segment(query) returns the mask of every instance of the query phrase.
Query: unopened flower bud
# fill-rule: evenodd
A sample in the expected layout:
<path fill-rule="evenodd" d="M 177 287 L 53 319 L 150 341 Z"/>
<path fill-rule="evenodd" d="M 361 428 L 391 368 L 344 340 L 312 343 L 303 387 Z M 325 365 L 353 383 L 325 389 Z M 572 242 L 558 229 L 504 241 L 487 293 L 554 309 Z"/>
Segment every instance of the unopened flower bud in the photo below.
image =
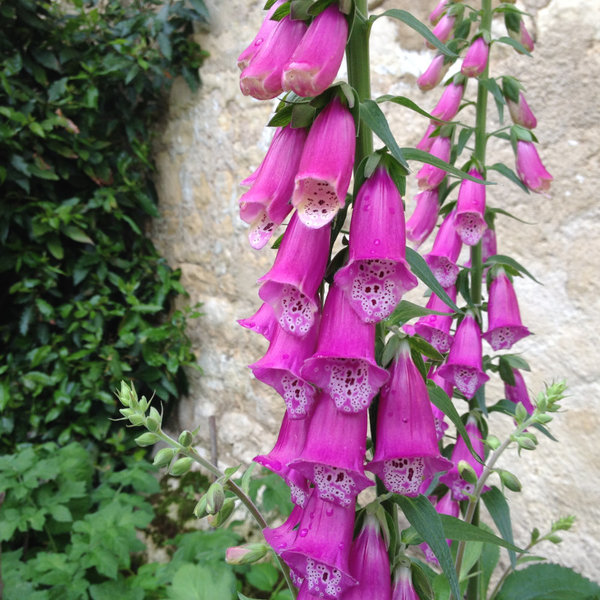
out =
<path fill-rule="evenodd" d="M 193 437 L 190 431 L 184 430 L 180 435 L 178 439 L 178 443 L 185 447 L 187 447 L 191 445 L 193 441 Z"/>
<path fill-rule="evenodd" d="M 237 565 L 250 564 L 259 560 L 265 556 L 269 549 L 267 545 L 263 543 L 253 543 L 242 546 L 231 547 L 226 550 L 226 557 L 225 559 L 228 564 Z"/>
<path fill-rule="evenodd" d="M 550 415 L 542 414 L 540 414 L 536 416 L 536 421 L 541 424 L 546 424 L 552 421 L 554 418 Z"/>
<path fill-rule="evenodd" d="M 225 501 L 225 495 L 224 490 L 222 484 L 217 481 L 212 484 L 209 488 L 206 494 L 206 510 L 208 514 L 215 514 L 221 510 Z"/>
<path fill-rule="evenodd" d="M 500 445 L 500 441 L 496 436 L 492 435 L 488 435 L 488 436 L 485 441 L 485 442 L 492 450 L 496 450 Z"/>
<path fill-rule="evenodd" d="M 521 483 L 516 476 L 512 473 L 508 471 L 504 470 L 499 470 L 498 472 L 501 480 L 504 485 L 510 490 L 516 492 L 521 491 L 522 487 Z"/>
<path fill-rule="evenodd" d="M 153 462 L 154 465 L 158 467 L 163 467 L 169 464 L 176 454 L 176 450 L 172 448 L 164 448 L 159 450 L 155 456 Z"/>
<path fill-rule="evenodd" d="M 477 474 L 472 466 L 468 462 L 464 460 L 460 460 L 458 463 L 458 471 L 461 477 L 467 482 L 472 484 L 476 484 L 478 479 Z"/>
<path fill-rule="evenodd" d="M 125 381 L 121 381 L 121 385 L 119 395 L 119 399 L 121 403 L 125 406 L 129 407 L 131 404 L 131 391 L 129 387 Z"/>
<path fill-rule="evenodd" d="M 175 462 L 172 466 L 170 472 L 174 476 L 181 476 L 187 473 L 190 469 L 193 463 L 193 459 L 189 457 L 182 457 Z"/>
<path fill-rule="evenodd" d="M 557 544 L 562 542 L 562 538 L 559 536 L 554 534 L 546 537 L 547 540 L 554 544 Z"/>
<path fill-rule="evenodd" d="M 119 409 L 120 415 L 121 413 L 124 417 L 128 418 L 137 412 L 132 409 L 129 408 Z"/>
<path fill-rule="evenodd" d="M 149 403 L 146 397 L 144 396 L 143 395 L 139 402 L 139 405 L 141 412 L 145 413 L 148 408 L 149 404 Z"/>
<path fill-rule="evenodd" d="M 527 410 L 522 402 L 518 402 L 515 409 L 515 417 L 516 419 L 519 424 L 523 422 L 527 418 L 528 414 Z"/>
<path fill-rule="evenodd" d="M 215 515 L 209 518 L 209 522 L 211 526 L 217 528 L 223 525 L 231 515 L 235 507 L 235 500 L 232 498 L 226 498 L 220 511 Z"/>
<path fill-rule="evenodd" d="M 520 448 L 527 450 L 535 450 L 536 446 L 535 442 L 527 437 L 523 435 L 519 435 L 521 436 L 516 436 L 515 440 L 518 444 Z"/>
<path fill-rule="evenodd" d="M 145 417 L 141 414 L 137 412 L 134 412 L 136 413 L 130 415 L 129 418 L 130 423 L 135 426 L 139 426 L 144 424 L 145 422 Z"/>
<path fill-rule="evenodd" d="M 144 447 L 152 445 L 159 441 L 161 439 L 154 433 L 150 432 L 146 432 L 136 438 L 135 441 L 138 446 Z M 132 419 L 129 420 L 133 422 Z"/>
<path fill-rule="evenodd" d="M 196 517 L 200 519 L 207 515 L 206 505 L 207 507 L 207 498 L 205 493 L 198 502 L 194 508 L 193 513 Z"/>

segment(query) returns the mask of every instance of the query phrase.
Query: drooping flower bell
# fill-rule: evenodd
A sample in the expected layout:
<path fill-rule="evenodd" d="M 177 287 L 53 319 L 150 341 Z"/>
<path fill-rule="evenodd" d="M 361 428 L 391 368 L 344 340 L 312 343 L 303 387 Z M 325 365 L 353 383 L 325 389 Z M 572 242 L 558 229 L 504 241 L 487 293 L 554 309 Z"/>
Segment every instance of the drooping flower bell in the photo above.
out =
<path fill-rule="evenodd" d="M 250 44 L 239 56 L 237 60 L 237 64 L 240 70 L 244 70 L 248 65 L 257 52 L 260 47 L 271 34 L 277 25 L 279 21 L 272 20 L 271 17 L 284 0 L 277 0 L 268 11 L 262 24 L 257 34 Z"/>
<path fill-rule="evenodd" d="M 305 590 L 318 597 L 330 600 L 337 600 L 344 591 L 358 583 L 349 573 L 348 558 L 351 546 L 354 522 L 354 506 L 343 507 L 323 500 L 313 491 L 302 514 L 295 541 L 281 553 L 282 559 L 296 572 L 304 577 Z"/>
<path fill-rule="evenodd" d="M 460 474 L 459 469 L 459 463 L 462 461 L 466 462 L 473 470 L 479 479 L 485 466 L 475 458 L 471 453 L 462 437 L 463 436 L 459 436 L 452 452 L 452 461 L 453 465 L 452 469 L 440 477 L 440 482 L 447 486 L 451 492 L 452 500 L 457 501 L 467 500 L 470 494 L 474 492 L 475 484 L 467 482 Z M 465 426 L 466 431 L 473 448 L 478 457 L 483 460 L 485 456 L 482 435 L 478 427 L 474 417 L 470 415 Z"/>
<path fill-rule="evenodd" d="M 457 329 L 446 363 L 439 368 L 438 372 L 440 376 L 454 384 L 459 391 L 468 399 L 472 398 L 476 392 L 490 377 L 482 371 L 482 353 L 481 330 L 472 313 L 468 311 Z"/>
<path fill-rule="evenodd" d="M 356 139 L 354 120 L 351 113 L 342 103 L 337 96 L 319 114 L 311 126 L 304 148 L 296 177 L 292 203 L 297 208 L 300 220 L 308 227 L 318 229 L 329 223 L 345 203 L 345 198 L 350 182 L 354 160 Z"/>
<path fill-rule="evenodd" d="M 441 515 L 446 515 L 454 517 L 458 517 L 460 513 L 460 507 L 458 502 L 453 499 L 450 491 L 436 501 L 434 496 L 429 498 L 434 505 L 437 513 Z M 420 547 L 424 553 L 428 562 L 439 566 L 439 562 L 430 547 L 427 543 L 422 543 Z M 452 539 L 446 539 L 448 546 L 452 543 Z"/>
<path fill-rule="evenodd" d="M 445 420 L 445 414 L 432 403 L 432 411 L 438 440 L 442 440 L 448 427 L 449 427 Z M 428 379 L 432 381 L 442 389 L 451 400 L 453 391 L 454 386 L 452 382 L 446 380 L 440 376 L 437 369 L 431 369 L 428 375 Z"/>
<path fill-rule="evenodd" d="M 237 322 L 243 327 L 251 330 L 261 335 L 270 342 L 273 338 L 274 334 L 278 327 L 277 319 L 274 314 L 273 309 L 268 303 L 263 303 L 253 316 L 243 319 L 239 319 Z"/>
<path fill-rule="evenodd" d="M 534 48 L 534 42 L 532 37 L 525 26 L 522 18 L 517 14 L 509 12 L 505 12 L 505 23 L 507 31 L 510 37 L 521 44 L 528 52 L 533 52 Z M 517 49 L 517 52 L 522 53 L 522 52 Z"/>
<path fill-rule="evenodd" d="M 260 298 L 271 305 L 281 327 L 294 335 L 303 336 L 309 331 L 315 322 L 315 314 L 319 307 L 316 294 L 324 276 L 329 253 L 330 227 L 325 227 L 317 230 L 308 228 L 299 220 L 298 215 L 294 213 L 285 233 L 273 265 L 269 272 L 259 279 L 261 286 L 259 291 Z"/>
<path fill-rule="evenodd" d="M 265 540 L 273 549 L 278 555 L 293 544 L 297 536 L 296 528 L 300 521 L 303 511 L 301 507 L 296 505 L 292 510 L 289 516 L 283 524 L 278 527 L 272 528 L 267 527 L 262 530 Z"/>
<path fill-rule="evenodd" d="M 426 262 L 434 275 L 443 288 L 447 288 L 455 284 L 460 269 L 456 263 L 458 259 L 462 245 L 462 242 L 456 231 L 455 224 L 455 211 L 452 211 L 446 216 L 439 229 L 433 244 L 432 250 L 424 257 Z"/>
<path fill-rule="evenodd" d="M 448 352 L 452 342 L 452 338 L 449 332 L 452 322 L 452 314 L 441 315 L 430 314 L 420 318 L 415 325 L 415 331 L 441 353 Z M 451 313 L 452 309 L 434 293 L 432 293 L 427 303 L 426 308 L 440 312 Z M 455 302 L 457 293 L 454 285 L 444 289 L 452 301 Z"/>
<path fill-rule="evenodd" d="M 440 19 L 445 11 L 452 0 L 440 0 L 429 16 L 429 20 L 432 25 L 435 25 Z"/>
<path fill-rule="evenodd" d="M 274 98 L 283 91 L 281 83 L 283 68 L 302 38 L 307 28 L 303 21 L 294 21 L 287 16 L 278 22 L 271 33 L 260 45 L 247 66 L 243 70 L 240 76 L 240 87 L 243 94 L 251 96 L 259 100 L 268 100 Z"/>
<path fill-rule="evenodd" d="M 340 600 L 364 600 L 368 598 L 375 600 L 391 600 L 391 577 L 389 560 L 385 542 L 382 536 L 378 521 L 374 515 L 367 513 L 363 525 L 359 534 L 352 544 L 349 560 L 349 567 L 351 575 L 358 581 L 358 585 L 347 590 Z"/>
<path fill-rule="evenodd" d="M 363 184 L 355 200 L 350 228 L 348 263 L 336 273 L 335 282 L 344 292 L 352 307 L 365 323 L 374 323 L 386 318 L 392 313 L 404 293 L 417 285 L 417 280 L 411 272 L 405 259 L 405 225 L 402 199 L 395 184 L 384 167 L 380 166 Z"/>
<path fill-rule="evenodd" d="M 516 102 L 507 97 L 506 100 L 511 117 L 514 123 L 533 130 L 537 125 L 537 120 L 530 108 L 523 93 L 519 92 L 518 102 Z"/>
<path fill-rule="evenodd" d="M 426 386 L 410 355 L 410 346 L 406 340 L 400 342 L 398 354 L 392 366 L 390 382 L 384 386 L 380 395 L 376 431 L 376 444 L 373 460 L 365 467 L 377 475 L 389 491 L 408 496 L 417 496 L 437 472 L 449 470 L 451 463 L 440 455 L 433 416 Z"/>
<path fill-rule="evenodd" d="M 503 269 L 498 269 L 497 273 L 492 282 L 490 287 L 488 305 L 488 330 L 483 336 L 494 350 L 507 349 L 511 348 L 516 342 L 530 334 L 529 330 L 522 324 L 516 295 L 512 283 Z"/>
<path fill-rule="evenodd" d="M 529 415 L 533 414 L 535 408 L 532 403 L 523 377 L 521 373 L 518 369 L 513 368 L 512 370 L 516 384 L 512 385 L 505 382 L 504 385 L 505 394 L 507 399 L 515 404 L 522 403 L 524 407 Z"/>
<path fill-rule="evenodd" d="M 363 465 L 365 454 L 367 430 L 367 411 L 349 414 L 340 412 L 327 394 L 322 393 L 316 403 L 303 450 L 299 457 L 290 463 L 290 468 L 299 472 L 315 485 L 317 494 L 324 500 L 343 506 L 354 506 L 356 497 L 360 491 L 374 484 L 371 480 L 365 476 Z"/>
<path fill-rule="evenodd" d="M 446 86 L 439 101 L 431 112 L 431 115 L 442 121 L 450 121 L 456 116 L 464 93 L 465 86 L 461 83 L 456 83 L 453 81 Z"/>
<path fill-rule="evenodd" d="M 316 96 L 324 92 L 334 80 L 342 62 L 348 34 L 348 25 L 345 17 L 339 10 L 336 2 L 316 17 L 311 23 L 288 63 L 284 66 L 282 83 L 284 91 L 292 90 L 301 97 Z"/>
<path fill-rule="evenodd" d="M 479 36 L 473 40 L 463 60 L 461 68 L 461 73 L 468 77 L 476 77 L 482 73 L 485 69 L 488 61 L 489 53 L 489 45 L 485 40 L 483 36 Z"/>
<path fill-rule="evenodd" d="M 443 54 L 437 54 L 432 61 L 426 70 L 417 80 L 417 84 L 421 91 L 428 91 L 434 88 L 440 83 L 448 69 L 450 65 L 445 63 L 445 58 Z"/>
<path fill-rule="evenodd" d="M 424 151 L 429 152 L 433 143 L 436 137 L 431 134 L 440 126 L 436 123 L 431 122 L 428 126 L 425 133 L 421 139 L 415 147 L 420 150 Z"/>
<path fill-rule="evenodd" d="M 442 16 L 433 29 L 432 33 L 440 42 L 445 43 L 449 40 L 452 34 L 456 20 L 456 16 L 447 13 Z M 427 47 L 434 49 L 433 43 L 426 42 Z"/>
<path fill-rule="evenodd" d="M 317 350 L 313 356 L 306 360 L 301 372 L 302 377 L 324 390 L 331 396 L 338 410 L 348 413 L 366 411 L 372 399 L 389 377 L 387 371 L 378 366 L 374 358 L 375 325 L 364 323 L 349 303 L 342 289 L 335 285 L 330 286 L 324 307 Z"/>
<path fill-rule="evenodd" d="M 421 192 L 415 196 L 416 206 L 412 214 L 406 223 L 406 237 L 414 243 L 416 249 L 427 239 L 435 227 L 439 211 L 439 193 L 438 188 L 434 189 Z"/>
<path fill-rule="evenodd" d="M 456 209 L 455 227 L 458 234 L 464 244 L 471 246 L 475 245 L 479 242 L 488 226 L 484 218 L 486 201 L 486 194 L 485 185 L 476 183 L 467 179 L 463 179 L 460 184 Z M 468 174 L 473 177 L 483 181 L 481 174 L 475 169 L 469 169 Z"/>
<path fill-rule="evenodd" d="M 412 582 L 411 568 L 405 565 L 401 565 L 394 571 L 394 582 L 392 594 L 392 600 L 419 600 L 419 597 L 416 592 Z"/>
<path fill-rule="evenodd" d="M 537 151 L 533 142 L 518 140 L 516 154 L 516 165 L 517 173 L 522 182 L 532 191 L 540 193 L 544 193 L 549 191 L 553 177 L 545 168 L 539 157 Z"/>
<path fill-rule="evenodd" d="M 284 399 L 288 416 L 292 419 L 305 418 L 310 412 L 316 396 L 316 391 L 314 387 L 300 376 L 300 370 L 306 358 L 313 355 L 316 346 L 318 334 L 318 323 L 315 323 L 308 333 L 301 338 L 290 333 L 281 327 L 277 327 L 267 353 L 258 361 L 250 366 L 255 377 L 264 383 L 273 387 Z"/>
<path fill-rule="evenodd" d="M 292 129 L 289 125 L 277 130 L 267 153 L 259 168 L 250 188 L 240 199 L 240 218 L 251 225 L 248 238 L 253 249 L 260 249 L 266 245 L 274 232 L 292 210 L 291 199 L 294 186 L 294 179 L 297 171 L 306 137 L 306 130 L 302 128 Z"/>
<path fill-rule="evenodd" d="M 437 188 L 447 174 L 442 168 L 429 164 L 424 164 L 418 172 L 416 176 L 420 190 L 427 190 Z M 430 154 L 446 162 L 449 160 L 451 151 L 451 138 L 442 135 L 435 137 L 430 150 Z"/>

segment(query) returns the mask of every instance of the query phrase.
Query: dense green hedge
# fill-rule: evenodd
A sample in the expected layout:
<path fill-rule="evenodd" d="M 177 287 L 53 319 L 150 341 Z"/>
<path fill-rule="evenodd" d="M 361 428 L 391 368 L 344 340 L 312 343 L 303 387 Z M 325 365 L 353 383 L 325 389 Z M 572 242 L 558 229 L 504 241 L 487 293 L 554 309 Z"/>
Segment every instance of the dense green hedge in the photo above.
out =
<path fill-rule="evenodd" d="M 19 441 L 57 440 L 60 444 L 89 437 L 106 441 L 116 409 L 111 391 L 121 378 L 132 379 L 139 390 L 167 402 L 187 391 L 183 367 L 195 362 L 185 330 L 187 314 L 172 310 L 173 297 L 183 292 L 178 273 L 170 269 L 143 232 L 148 219 L 157 215 L 151 151 L 153 126 L 163 115 L 167 93 L 175 77 L 182 75 L 194 90 L 199 84 L 198 69 L 205 55 L 191 35 L 193 24 L 206 22 L 208 16 L 202 0 L 161 2 L 154 0 L 91 2 L 71 1 L 3 0 L 0 4 L 0 260 L 0 450 L 10 451 Z"/>

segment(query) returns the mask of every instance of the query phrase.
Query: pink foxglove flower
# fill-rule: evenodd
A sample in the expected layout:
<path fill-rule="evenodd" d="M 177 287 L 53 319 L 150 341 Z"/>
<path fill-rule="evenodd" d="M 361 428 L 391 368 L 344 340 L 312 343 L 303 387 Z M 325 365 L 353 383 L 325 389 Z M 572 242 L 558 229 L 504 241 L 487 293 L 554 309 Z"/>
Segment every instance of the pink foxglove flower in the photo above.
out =
<path fill-rule="evenodd" d="M 292 203 L 298 210 L 300 220 L 307 226 L 313 228 L 321 228 L 332 220 L 339 209 L 345 205 L 345 198 L 350 182 L 354 160 L 356 139 L 354 120 L 349 110 L 341 102 L 337 96 L 316 118 L 309 132 L 296 177 Z"/>
<path fill-rule="evenodd" d="M 505 382 L 504 387 L 506 398 L 515 404 L 522 403 L 528 414 L 531 415 L 534 411 L 534 407 L 531 401 L 523 376 L 519 370 L 513 368 L 512 370 L 515 381 L 515 385 L 510 385 Z"/>
<path fill-rule="evenodd" d="M 419 600 L 419 597 L 414 589 L 410 567 L 403 565 L 396 568 L 394 575 L 394 582 L 392 594 L 392 600 Z"/>
<path fill-rule="evenodd" d="M 415 331 L 441 353 L 448 352 L 452 342 L 452 338 L 449 332 L 452 322 L 452 314 L 444 315 L 430 314 L 420 318 L 415 325 Z M 440 312 L 452 313 L 452 309 L 441 300 L 436 294 L 432 293 L 428 302 L 426 308 Z M 457 293 L 454 284 L 445 290 L 451 300 L 455 302 Z"/>
<path fill-rule="evenodd" d="M 449 427 L 445 420 L 445 414 L 432 403 L 432 409 L 438 440 L 442 440 L 448 427 Z M 432 381 L 437 385 L 442 388 L 449 398 L 452 399 L 453 389 L 453 383 L 446 380 L 438 374 L 438 369 L 429 371 L 428 379 Z"/>
<path fill-rule="evenodd" d="M 328 393 L 332 398 L 338 410 L 348 413 L 354 413 L 366 410 L 372 399 L 389 377 L 387 371 L 378 366 L 374 358 L 375 325 L 364 323 L 351 306 L 341 288 L 334 284 L 330 287 L 324 307 L 317 350 L 313 357 L 306 360 L 301 372 L 303 377 Z"/>
<path fill-rule="evenodd" d="M 437 54 L 432 61 L 424 73 L 417 79 L 417 83 L 421 91 L 429 91 L 438 85 L 443 78 L 449 67 L 449 64 L 445 64 L 445 59 L 443 54 Z"/>
<path fill-rule="evenodd" d="M 459 391 L 468 399 L 472 398 L 478 390 L 490 377 L 482 371 L 482 353 L 481 330 L 472 313 L 468 311 L 457 329 L 449 355 L 445 364 L 440 367 L 438 371 L 440 376 L 454 384 Z"/>
<path fill-rule="evenodd" d="M 441 285 L 446 288 L 454 285 L 460 269 L 456 263 L 458 259 L 462 245 L 462 242 L 456 231 L 455 224 L 455 211 L 451 211 L 446 217 L 442 223 L 434 241 L 432 249 L 428 254 L 424 256 L 426 262 Z"/>
<path fill-rule="evenodd" d="M 429 16 L 429 20 L 432 25 L 434 25 L 437 23 L 452 0 L 440 0 L 439 2 Z"/>
<path fill-rule="evenodd" d="M 439 211 L 439 192 L 436 187 L 435 189 L 421 192 L 415 197 L 416 207 L 412 214 L 406 223 L 406 237 L 414 243 L 416 249 L 424 242 L 434 229 L 436 224 Z"/>
<path fill-rule="evenodd" d="M 460 184 L 456 209 L 456 214 L 455 223 L 456 231 L 464 244 L 471 246 L 475 245 L 480 241 L 487 226 L 484 216 L 485 212 L 486 198 L 486 192 L 485 185 L 476 183 L 467 179 L 463 179 Z M 475 169 L 470 169 L 468 174 L 473 177 L 483 181 L 481 174 Z"/>
<path fill-rule="evenodd" d="M 378 168 L 363 184 L 355 200 L 350 228 L 348 264 L 336 273 L 335 282 L 344 292 L 348 300 L 361 319 L 367 323 L 374 323 L 386 318 L 391 314 L 401 299 L 403 294 L 417 285 L 417 280 L 411 272 L 405 259 L 405 225 L 402 199 L 395 184 L 383 166 Z"/>
<path fill-rule="evenodd" d="M 323 500 L 313 491 L 303 512 L 299 525 L 296 539 L 281 555 L 282 559 L 296 572 L 304 577 L 304 590 L 318 597 L 333 600 L 338 599 L 343 592 L 357 583 L 349 572 L 348 558 L 352 540 L 355 509 L 354 505 L 343 507 Z"/>
<path fill-rule="evenodd" d="M 439 127 L 439 125 L 435 123 L 430 123 L 427 128 L 425 133 L 420 141 L 417 143 L 416 148 L 424 151 L 429 152 L 433 143 L 436 138 L 431 135 L 435 129 Z"/>
<path fill-rule="evenodd" d="M 367 513 L 362 529 L 354 541 L 350 552 L 349 565 L 351 575 L 358 581 L 358 585 L 349 589 L 343 596 L 342 600 L 365 600 L 369 598 L 376 600 L 391 600 L 391 578 L 389 560 L 385 542 L 382 536 L 377 519 L 374 515 Z"/>
<path fill-rule="evenodd" d="M 278 327 L 278 324 L 272 308 L 268 303 L 263 303 L 254 315 L 245 319 L 241 319 L 237 321 L 241 326 L 260 334 L 270 342 L 273 338 L 274 334 Z"/>
<path fill-rule="evenodd" d="M 441 515 L 446 515 L 455 517 L 459 517 L 460 511 L 460 507 L 457 501 L 452 499 L 451 492 L 447 492 L 443 497 L 435 501 L 435 497 L 430 499 L 434 505 L 437 513 Z M 423 551 L 428 562 L 439 566 L 439 562 L 433 553 L 428 544 L 424 543 L 419 546 Z M 446 539 L 448 546 L 452 543 L 452 539 Z"/>
<path fill-rule="evenodd" d="M 252 59 L 256 54 L 258 50 L 265 41 L 271 34 L 277 25 L 279 21 L 272 20 L 271 17 L 284 0 L 277 0 L 269 10 L 266 15 L 264 20 L 258 32 L 253 40 L 250 44 L 240 55 L 237 60 L 237 64 L 240 70 L 244 70 L 249 64 Z"/>
<path fill-rule="evenodd" d="M 522 92 L 519 92 L 519 99 L 517 103 L 506 96 L 506 100 L 511 117 L 514 123 L 529 129 L 534 129 L 537 125 L 537 120 L 530 108 Z"/>
<path fill-rule="evenodd" d="M 475 77 L 481 74 L 485 69 L 488 61 L 489 51 L 489 45 L 481 35 L 473 41 L 466 54 L 463 60 L 461 71 L 462 74 L 468 77 Z"/>
<path fill-rule="evenodd" d="M 259 280 L 262 284 L 259 290 L 260 298 L 271 305 L 281 327 L 294 335 L 303 336 L 309 331 L 315 322 L 315 314 L 319 307 L 316 294 L 324 276 L 329 253 L 330 231 L 328 227 L 316 230 L 307 228 L 294 213 L 285 233 L 272 268 Z"/>
<path fill-rule="evenodd" d="M 316 396 L 316 391 L 314 387 L 300 376 L 300 370 L 305 360 L 314 353 L 318 335 L 318 324 L 315 324 L 305 336 L 301 338 L 290 333 L 281 327 L 277 327 L 267 353 L 258 361 L 250 366 L 255 377 L 264 383 L 273 387 L 284 399 L 288 416 L 292 419 L 305 418 L 310 412 Z"/>
<path fill-rule="evenodd" d="M 532 191 L 542 193 L 548 192 L 553 178 L 551 174 L 546 170 L 540 159 L 533 142 L 517 140 L 516 167 L 519 177 L 526 186 Z"/>
<path fill-rule="evenodd" d="M 294 506 L 287 520 L 281 526 L 274 528 L 265 528 L 262 530 L 265 540 L 273 549 L 278 555 L 293 544 L 297 536 L 296 528 L 300 521 L 303 511 L 300 506 Z"/>
<path fill-rule="evenodd" d="M 490 287 L 488 305 L 488 319 L 489 323 L 488 330 L 483 336 L 494 350 L 509 349 L 518 341 L 530 334 L 529 330 L 522 324 L 516 295 L 512 283 L 502 268 L 498 272 L 493 280 Z"/>
<path fill-rule="evenodd" d="M 451 82 L 445 88 L 437 104 L 431 112 L 431 115 L 443 121 L 450 121 L 456 116 L 464 93 L 465 85 Z"/>
<path fill-rule="evenodd" d="M 282 84 L 284 90 L 291 90 L 300 96 L 316 96 L 322 93 L 334 81 L 342 61 L 348 33 L 348 23 L 335 2 L 313 20 L 304 36 L 294 52 L 290 60 L 284 67 Z"/>
<path fill-rule="evenodd" d="M 507 13 L 505 20 L 507 27 L 507 31 L 510 37 L 521 44 L 529 53 L 533 52 L 534 48 L 534 41 L 526 27 L 522 19 L 518 19 L 518 24 L 516 24 L 516 19 L 512 18 L 514 16 Z"/>
<path fill-rule="evenodd" d="M 452 452 L 452 461 L 454 465 L 450 471 L 440 477 L 440 482 L 446 485 L 450 489 L 453 501 L 462 501 L 468 499 L 468 495 L 473 493 L 475 485 L 464 480 L 459 473 L 459 464 L 462 460 L 471 466 L 478 478 L 480 477 L 483 471 L 484 465 L 476 459 L 471 453 L 462 437 L 463 436 L 459 436 Z M 485 456 L 482 435 L 473 416 L 469 416 L 465 427 L 467 434 L 475 452 L 482 461 Z"/>
<path fill-rule="evenodd" d="M 260 249 L 266 245 L 274 232 L 287 216 L 292 209 L 290 201 L 293 190 L 295 177 L 306 138 L 306 130 L 301 128 L 293 129 L 289 126 L 277 130 L 267 153 L 250 188 L 240 199 L 240 217 L 246 222 L 251 224 L 249 235 L 250 244 L 255 249 Z"/>
<path fill-rule="evenodd" d="M 365 476 L 363 465 L 365 454 L 367 431 L 367 411 L 349 414 L 338 411 L 330 397 L 324 393 L 317 400 L 304 447 L 299 457 L 291 462 L 289 466 L 314 483 L 319 498 L 344 506 L 354 506 L 356 497 L 360 491 L 374 484 Z"/>
<path fill-rule="evenodd" d="M 451 463 L 440 455 L 433 416 L 426 386 L 418 370 L 412 361 L 408 342 L 402 341 L 396 358 L 391 369 L 391 380 L 382 389 L 379 401 L 374 458 L 366 468 L 378 476 L 389 491 L 408 496 L 417 496 L 437 472 L 449 470 Z"/>
<path fill-rule="evenodd" d="M 424 164 L 418 172 L 416 176 L 420 190 L 430 190 L 438 187 L 446 175 L 446 173 L 442 168 L 429 164 Z M 446 162 L 449 161 L 451 150 L 451 138 L 444 136 L 435 137 L 430 150 L 430 154 Z"/>
<path fill-rule="evenodd" d="M 245 67 L 240 76 L 240 87 L 243 94 L 251 96 L 259 100 L 266 100 L 274 98 L 283 91 L 281 83 L 283 68 L 302 38 L 307 28 L 303 21 L 292 21 L 288 15 L 278 22 L 272 32 L 260 45 L 249 64 Z"/>
<path fill-rule="evenodd" d="M 452 34 L 456 20 L 456 16 L 447 13 L 443 15 L 435 26 L 432 32 L 434 36 L 438 38 L 440 42 L 445 44 L 450 38 Z M 433 49 L 435 47 L 429 42 L 425 42 L 428 47 Z"/>

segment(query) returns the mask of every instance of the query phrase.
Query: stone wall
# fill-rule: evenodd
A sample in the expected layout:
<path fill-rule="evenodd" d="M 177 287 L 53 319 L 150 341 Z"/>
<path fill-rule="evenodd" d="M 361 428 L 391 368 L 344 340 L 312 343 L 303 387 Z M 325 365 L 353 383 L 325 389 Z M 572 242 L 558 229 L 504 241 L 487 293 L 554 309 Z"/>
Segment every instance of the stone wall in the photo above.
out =
<path fill-rule="evenodd" d="M 534 524 L 543 531 L 554 518 L 575 513 L 579 520 L 562 545 L 542 549 L 552 559 L 600 580 L 600 569 L 594 557 L 600 556 L 600 455 L 595 438 L 600 422 L 600 367 L 595 352 L 600 333 L 599 234 L 600 205 L 595 196 L 600 187 L 598 81 L 600 77 L 600 3 L 596 0 L 524 0 L 522 7 L 531 13 L 530 28 L 537 40 L 532 60 L 503 47 L 494 48 L 494 73 L 511 72 L 526 84 L 528 100 L 538 118 L 539 153 L 555 179 L 550 196 L 525 195 L 505 180 L 489 190 L 489 204 L 505 208 L 532 225 L 501 217 L 498 222 L 499 252 L 514 256 L 543 282 L 543 286 L 521 278 L 516 284 L 524 321 L 535 334 L 517 345 L 534 367 L 526 382 L 535 394 L 546 381 L 567 378 L 571 394 L 553 428 L 561 444 L 542 438 L 538 451 L 520 458 L 513 452 L 504 460 L 523 482 L 524 492 L 510 495 L 520 543 L 525 543 Z M 203 88 L 193 96 L 182 82 L 175 84 L 157 152 L 161 219 L 154 223 L 153 235 L 159 248 L 173 267 L 180 268 L 192 302 L 202 301 L 204 315 L 194 323 L 190 332 L 204 373 L 200 377 L 192 373 L 192 393 L 180 408 L 178 427 L 200 427 L 200 437 L 209 448 L 208 416 L 216 416 L 220 463 L 247 462 L 272 447 L 283 410 L 282 402 L 269 388 L 254 379 L 246 366 L 261 357 L 267 347 L 263 339 L 237 326 L 236 319 L 250 316 L 259 305 L 256 280 L 270 268 L 275 251 L 254 252 L 247 244 L 245 224 L 238 218 L 239 181 L 258 165 L 267 148 L 271 131 L 264 129 L 273 105 L 241 96 L 235 59 L 253 36 L 260 23 L 262 0 L 207 1 L 212 17 L 211 31 L 197 35 L 210 56 L 202 70 Z M 420 93 L 415 81 L 433 55 L 405 25 L 381 18 L 373 28 L 373 95 L 388 93 L 408 95 L 426 109 L 432 109 L 440 92 Z M 415 145 L 425 127 L 425 120 L 398 106 L 387 110 L 399 145 Z M 425 17 L 436 2 L 432 0 L 385 0 L 376 11 L 400 7 Z M 510 149 L 493 143 L 489 151 L 495 158 L 512 162 Z M 510 427 L 501 419 L 491 419 L 504 432 Z M 407 210 L 412 212 L 414 189 L 407 196 Z"/>

